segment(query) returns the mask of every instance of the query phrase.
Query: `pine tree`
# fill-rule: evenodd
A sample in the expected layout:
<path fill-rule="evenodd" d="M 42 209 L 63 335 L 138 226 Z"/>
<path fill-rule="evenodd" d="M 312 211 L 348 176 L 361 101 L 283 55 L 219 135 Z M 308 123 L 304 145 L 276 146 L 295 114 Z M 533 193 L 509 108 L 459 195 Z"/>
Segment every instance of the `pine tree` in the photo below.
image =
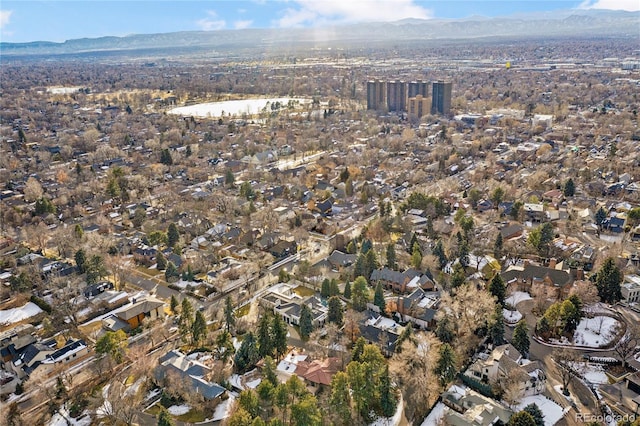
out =
<path fill-rule="evenodd" d="M 444 248 L 442 241 L 442 240 L 439 239 L 436 243 L 432 251 L 433 255 L 435 255 L 438 259 L 438 265 L 441 270 L 447 265 L 448 261 L 447 257 L 445 253 Z"/>
<path fill-rule="evenodd" d="M 274 315 L 271 322 L 271 332 L 272 344 L 275 351 L 276 359 L 279 360 L 283 357 L 287 350 L 287 329 L 283 319 L 278 315 Z"/>
<path fill-rule="evenodd" d="M 329 289 L 329 297 L 334 296 L 336 296 L 340 294 L 340 289 L 339 291 L 338 283 L 336 279 L 331 279 Z"/>
<path fill-rule="evenodd" d="M 531 414 L 525 411 L 520 411 L 511 416 L 506 426 L 536 426 L 536 423 L 534 419 Z"/>
<path fill-rule="evenodd" d="M 164 164 L 169 166 L 173 164 L 173 162 L 171 154 L 168 149 L 163 149 L 161 152 L 160 159 L 160 163 Z"/>
<path fill-rule="evenodd" d="M 381 282 L 378 282 L 375 290 L 373 303 L 376 306 L 380 309 L 380 314 L 385 314 L 386 310 L 386 303 L 384 299 L 384 295 L 382 286 Z"/>
<path fill-rule="evenodd" d="M 600 298 L 603 302 L 610 303 L 617 303 L 622 297 L 621 290 L 621 286 L 623 279 L 623 274 L 615 263 L 614 258 L 607 258 L 600 269 L 596 274 L 595 283 Z"/>
<path fill-rule="evenodd" d="M 167 259 L 166 258 L 162 252 L 163 251 L 158 251 L 156 257 L 156 266 L 157 270 L 166 270 L 168 265 Z"/>
<path fill-rule="evenodd" d="M 599 228 L 601 228 L 604 222 L 607 218 L 607 213 L 603 207 L 600 207 L 597 211 L 595 215 L 595 221 Z"/>
<path fill-rule="evenodd" d="M 330 280 L 327 278 L 326 278 L 322 281 L 321 290 L 321 296 L 325 298 L 328 298 L 330 294 Z"/>
<path fill-rule="evenodd" d="M 528 412 L 533 418 L 536 426 L 544 426 L 545 424 L 544 419 L 544 415 L 540 409 L 537 404 L 533 403 L 524 407 L 523 411 Z"/>
<path fill-rule="evenodd" d="M 523 319 L 517 323 L 513 333 L 512 345 L 521 353 L 524 358 L 528 358 L 530 343 L 527 322 Z"/>
<path fill-rule="evenodd" d="M 564 195 L 567 197 L 573 197 L 575 194 L 575 186 L 574 182 L 572 178 L 569 178 L 566 182 L 564 186 Z"/>
<path fill-rule="evenodd" d="M 452 343 L 454 339 L 455 335 L 452 327 L 451 320 L 444 316 L 437 324 L 435 333 L 437 338 L 443 343 Z"/>
<path fill-rule="evenodd" d="M 352 300 L 353 308 L 358 311 L 364 311 L 366 308 L 366 304 L 369 300 L 369 295 L 367 281 L 363 276 L 359 276 L 354 282 L 352 294 Z"/>
<path fill-rule="evenodd" d="M 177 315 L 178 313 L 178 309 L 179 303 L 175 296 L 175 295 L 172 294 L 170 301 L 170 308 L 171 312 L 173 315 Z"/>
<path fill-rule="evenodd" d="M 300 335 L 303 340 L 306 341 L 313 330 L 313 321 L 311 309 L 305 304 L 303 304 L 301 309 L 300 318 Z"/>
<path fill-rule="evenodd" d="M 443 388 L 455 378 L 456 374 L 456 363 L 454 351 L 448 343 L 443 343 L 439 351 L 439 356 L 434 371 L 439 380 L 440 384 Z"/>
<path fill-rule="evenodd" d="M 182 301 L 181 306 L 181 313 L 178 322 L 178 327 L 182 338 L 185 342 L 190 335 L 192 338 L 192 327 L 194 320 L 194 312 L 193 307 L 189 299 L 185 297 Z"/>
<path fill-rule="evenodd" d="M 341 326 L 343 321 L 343 310 L 342 303 L 338 296 L 331 296 L 328 301 L 328 320 L 330 323 L 334 323 Z"/>
<path fill-rule="evenodd" d="M 348 377 L 346 373 L 342 371 L 340 371 L 333 376 L 331 384 L 331 393 L 329 399 L 329 405 L 332 419 L 336 425 L 347 426 L 352 425 L 351 391 L 350 393 Z"/>
<path fill-rule="evenodd" d="M 360 362 L 363 354 L 366 343 L 365 339 L 363 337 L 359 337 L 356 341 L 352 350 L 351 357 L 351 361 L 358 362 Z"/>
<path fill-rule="evenodd" d="M 504 344 L 504 333 L 505 335 L 504 326 L 504 322 L 503 309 L 501 305 L 497 304 L 496 309 L 491 322 L 489 329 L 489 336 L 494 346 L 498 346 Z"/>
<path fill-rule="evenodd" d="M 351 299 L 351 285 L 349 281 L 347 279 L 347 283 L 346 281 L 344 291 L 343 293 L 343 297 L 346 299 Z"/>
<path fill-rule="evenodd" d="M 234 363 L 238 371 L 243 372 L 255 365 L 256 362 L 260 359 L 254 334 L 252 332 L 248 332 L 245 336 L 240 347 L 236 353 L 234 359 Z"/>
<path fill-rule="evenodd" d="M 277 386 L 279 382 L 276 371 L 276 365 L 274 359 L 267 355 L 264 359 L 263 367 L 262 370 L 262 374 L 265 380 L 269 382 L 273 387 Z"/>
<path fill-rule="evenodd" d="M 489 285 L 488 289 L 490 294 L 496 298 L 496 302 L 503 308 L 505 304 L 506 291 L 506 287 L 504 281 L 501 276 L 500 273 L 496 272 Z"/>
<path fill-rule="evenodd" d="M 167 409 L 162 406 L 163 405 L 158 405 L 160 406 L 160 412 L 158 416 L 158 426 L 174 426 L 174 423 L 171 416 L 167 410 Z"/>
<path fill-rule="evenodd" d="M 271 326 L 271 320 L 269 315 L 263 315 L 260 320 L 258 325 L 257 336 L 258 352 L 261 357 L 269 356 L 273 354 L 274 350 L 272 339 Z"/>
<path fill-rule="evenodd" d="M 227 333 L 230 333 L 231 327 L 235 325 L 235 320 L 234 311 L 230 295 L 229 297 L 228 295 L 225 300 L 224 314 L 226 330 Z"/>
<path fill-rule="evenodd" d="M 202 312 L 198 310 L 195 315 L 195 319 L 192 325 L 192 337 L 194 344 L 198 344 L 205 339 L 207 332 L 207 326 L 206 321 Z"/>
<path fill-rule="evenodd" d="M 397 262 L 395 250 L 395 244 L 390 242 L 387 246 L 386 251 L 386 267 L 390 269 L 395 270 L 397 269 Z"/>
<path fill-rule="evenodd" d="M 494 252 L 493 250 L 494 256 L 498 259 L 502 258 L 503 251 L 503 238 L 501 233 L 499 232 L 496 238 L 494 245 Z"/>
<path fill-rule="evenodd" d="M 167 245 L 172 248 L 179 242 L 180 236 L 179 232 L 176 225 L 174 223 L 170 223 L 168 227 L 167 234 Z"/>
<path fill-rule="evenodd" d="M 174 262 L 168 262 L 165 272 L 165 278 L 167 282 L 168 282 L 172 281 L 174 277 L 178 277 L 179 275 L 178 271 L 176 267 L 173 263 Z"/>
<path fill-rule="evenodd" d="M 391 387 L 391 383 L 389 375 L 389 369 L 388 364 L 385 364 L 384 371 L 380 378 L 379 388 L 380 398 L 380 404 L 383 416 L 387 417 L 391 417 L 395 413 L 396 409 L 397 402 L 395 396 Z"/>
<path fill-rule="evenodd" d="M 87 263 L 86 255 L 85 251 L 82 249 L 78 249 L 75 254 L 74 257 L 76 264 L 79 273 L 82 274 L 86 272 L 86 261 Z"/>

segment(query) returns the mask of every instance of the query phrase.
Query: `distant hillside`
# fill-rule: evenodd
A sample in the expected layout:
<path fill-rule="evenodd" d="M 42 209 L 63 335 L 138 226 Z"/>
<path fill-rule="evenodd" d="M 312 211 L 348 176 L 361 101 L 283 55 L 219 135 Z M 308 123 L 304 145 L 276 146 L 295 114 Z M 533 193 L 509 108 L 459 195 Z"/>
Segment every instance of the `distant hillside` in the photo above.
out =
<path fill-rule="evenodd" d="M 5 55 L 48 55 L 147 49 L 208 48 L 222 52 L 240 48 L 246 51 L 250 50 L 258 53 L 270 47 L 285 46 L 325 46 L 334 43 L 372 46 L 384 42 L 414 42 L 444 39 L 458 40 L 484 38 L 506 38 L 597 37 L 619 37 L 640 38 L 640 12 L 592 10 L 573 10 L 491 18 L 476 16 L 454 20 L 437 19 L 429 20 L 409 19 L 388 23 L 367 23 L 320 28 L 223 30 L 206 32 L 201 31 L 134 35 L 120 37 L 83 38 L 57 43 L 42 41 L 27 43 L 0 43 L 0 54 Z"/>

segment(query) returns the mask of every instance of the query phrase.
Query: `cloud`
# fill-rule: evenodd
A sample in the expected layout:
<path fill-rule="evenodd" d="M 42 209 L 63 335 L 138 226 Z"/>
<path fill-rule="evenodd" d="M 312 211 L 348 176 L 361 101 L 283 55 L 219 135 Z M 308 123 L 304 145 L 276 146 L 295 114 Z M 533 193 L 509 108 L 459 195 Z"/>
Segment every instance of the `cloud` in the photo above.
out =
<path fill-rule="evenodd" d="M 216 12 L 210 9 L 207 13 L 207 17 L 201 19 L 195 22 L 196 24 L 201 30 L 206 31 L 220 30 L 226 28 L 226 21 L 223 19 L 217 19 L 218 17 Z"/>
<path fill-rule="evenodd" d="M 10 22 L 11 14 L 12 16 L 13 11 L 9 10 L 0 10 L 0 29 L 4 29 Z"/>
<path fill-rule="evenodd" d="M 237 29 L 244 29 L 248 28 L 253 24 L 253 20 L 239 20 L 234 22 L 234 28 Z"/>
<path fill-rule="evenodd" d="M 433 16 L 431 11 L 415 4 L 413 0 L 293 0 L 297 7 L 288 7 L 282 11 L 282 17 L 273 23 L 278 27 L 293 27 L 324 24 L 337 24 L 354 22 L 377 21 L 395 21 L 407 18 L 427 19 Z"/>
<path fill-rule="evenodd" d="M 585 0 L 577 7 L 580 9 L 604 9 L 615 10 L 636 11 L 640 11 L 640 1 L 636 0 Z"/>

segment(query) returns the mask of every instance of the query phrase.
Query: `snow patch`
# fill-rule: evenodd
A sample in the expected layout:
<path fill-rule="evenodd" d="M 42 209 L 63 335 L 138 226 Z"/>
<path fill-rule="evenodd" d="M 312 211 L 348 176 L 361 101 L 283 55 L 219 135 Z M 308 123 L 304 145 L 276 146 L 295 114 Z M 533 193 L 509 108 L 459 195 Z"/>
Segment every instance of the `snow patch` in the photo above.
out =
<path fill-rule="evenodd" d="M 527 292 L 515 291 L 509 297 L 505 299 L 505 303 L 509 305 L 515 306 L 519 303 L 523 301 L 530 300 L 532 300 L 532 297 Z"/>
<path fill-rule="evenodd" d="M 186 414 L 191 410 L 191 407 L 183 404 L 184 405 L 176 405 L 170 406 L 167 410 L 169 413 L 175 416 L 178 416 Z"/>
<path fill-rule="evenodd" d="M 72 418 L 69 413 L 65 406 L 63 405 L 58 412 L 54 414 L 48 424 L 48 426 L 89 426 L 91 423 L 91 418 L 86 411 L 80 416 L 76 419 Z"/>
<path fill-rule="evenodd" d="M 599 315 L 592 318 L 583 318 L 575 331 L 573 340 L 574 344 L 584 346 L 595 348 L 602 347 L 608 344 L 615 338 L 617 329 L 619 326 L 619 322 L 612 317 Z"/>
<path fill-rule="evenodd" d="M 0 310 L 0 324 L 10 324 L 15 323 L 34 316 L 42 312 L 42 309 L 32 302 L 29 302 L 21 307 L 4 310 Z"/>
<path fill-rule="evenodd" d="M 224 401 L 217 405 L 213 414 L 213 418 L 210 420 L 214 422 L 219 421 L 225 419 L 230 416 L 232 408 L 234 404 L 235 398 L 231 393 L 228 399 Z"/>
<path fill-rule="evenodd" d="M 445 413 L 446 407 L 442 402 L 438 402 L 429 414 L 425 419 L 421 425 L 422 426 L 431 426 L 440 424 L 441 419 L 443 418 Z"/>
<path fill-rule="evenodd" d="M 250 115 L 258 114 L 266 107 L 268 113 L 271 113 L 271 108 L 267 107 L 267 103 L 274 104 L 278 102 L 282 105 L 282 109 L 287 109 L 287 104 L 291 101 L 298 102 L 303 105 L 311 101 L 307 99 L 281 98 L 272 98 L 270 99 L 250 99 L 208 103 L 205 103 L 175 108 L 168 111 L 169 114 L 186 116 L 207 117 L 238 116 L 245 114 Z"/>
<path fill-rule="evenodd" d="M 520 411 L 530 404 L 535 403 L 544 415 L 544 420 L 545 426 L 554 426 L 565 414 L 569 407 L 565 410 L 558 404 L 542 395 L 533 395 L 522 398 L 515 411 Z"/>
<path fill-rule="evenodd" d="M 507 309 L 503 309 L 503 316 L 506 322 L 511 323 L 515 323 L 519 322 L 522 318 L 523 317 L 521 313 L 520 312 L 516 310 L 512 311 Z"/>

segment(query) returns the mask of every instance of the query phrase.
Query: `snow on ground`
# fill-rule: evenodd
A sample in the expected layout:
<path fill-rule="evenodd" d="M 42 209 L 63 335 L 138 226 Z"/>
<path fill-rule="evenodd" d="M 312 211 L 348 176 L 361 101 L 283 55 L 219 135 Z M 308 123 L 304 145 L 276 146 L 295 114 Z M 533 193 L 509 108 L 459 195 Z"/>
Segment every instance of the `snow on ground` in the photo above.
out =
<path fill-rule="evenodd" d="M 69 94 L 76 93 L 81 89 L 80 85 L 75 87 L 51 87 L 47 88 L 47 92 L 49 93 L 56 94 Z"/>
<path fill-rule="evenodd" d="M 522 319 L 522 314 L 518 311 L 517 310 L 511 311 L 507 309 L 503 309 L 503 315 L 505 320 L 509 323 L 516 323 Z"/>
<path fill-rule="evenodd" d="M 235 398 L 234 396 L 230 394 L 228 399 L 224 401 L 217 405 L 213 414 L 211 421 L 219 421 L 229 417 L 234 404 Z"/>
<path fill-rule="evenodd" d="M 538 406 L 544 415 L 545 426 L 553 426 L 564 416 L 565 412 L 562 407 L 553 401 L 541 395 L 526 396 L 521 400 L 515 411 L 519 411 L 523 409 L 528 405 L 534 403 Z"/>
<path fill-rule="evenodd" d="M 286 109 L 288 102 L 291 100 L 304 104 L 311 101 L 307 99 L 279 98 L 272 98 L 270 99 L 250 99 L 208 103 L 199 104 L 175 108 L 168 111 L 169 114 L 188 116 L 205 117 L 219 117 L 231 115 L 236 116 L 244 114 L 252 115 L 260 113 L 262 109 L 266 107 L 267 103 L 275 104 L 277 101 Z"/>
<path fill-rule="evenodd" d="M 616 335 L 616 330 L 620 323 L 614 318 L 607 316 L 596 316 L 592 318 L 583 318 L 576 329 L 573 340 L 574 344 L 589 347 L 596 348 L 604 346 L 612 341 Z"/>
<path fill-rule="evenodd" d="M 444 417 L 446 406 L 442 402 L 438 402 L 429 414 L 425 419 L 421 425 L 422 426 L 431 426 L 440 424 L 441 419 Z"/>
<path fill-rule="evenodd" d="M 162 393 L 162 391 L 159 387 L 148 392 L 146 396 L 145 397 L 145 401 L 149 401 L 153 399 Z"/>
<path fill-rule="evenodd" d="M 559 395 L 563 397 L 568 401 L 571 403 L 575 403 L 574 402 L 572 398 L 571 395 L 568 396 L 563 393 L 563 386 L 561 385 L 557 385 L 553 386 L 553 388 L 558 394 Z"/>
<path fill-rule="evenodd" d="M 593 384 L 608 384 L 609 380 L 606 374 L 602 365 L 598 364 L 580 362 L 572 363 L 571 362 L 572 368 L 577 371 L 583 376 L 585 380 Z"/>
<path fill-rule="evenodd" d="M 183 405 L 185 404 L 181 405 L 176 405 L 170 406 L 167 410 L 169 413 L 175 416 L 178 416 L 186 414 L 192 409 L 189 405 Z"/>
<path fill-rule="evenodd" d="M 190 286 L 191 287 L 197 287 L 201 285 L 202 283 L 191 281 L 187 281 L 180 279 L 180 280 L 172 284 L 183 289 L 185 289 Z"/>
<path fill-rule="evenodd" d="M 58 412 L 54 414 L 48 424 L 48 426 L 89 426 L 91 423 L 91 417 L 85 412 L 77 419 L 71 418 L 64 405 Z"/>
<path fill-rule="evenodd" d="M 505 303 L 514 306 L 514 307 L 519 303 L 526 300 L 530 300 L 533 298 L 527 292 L 515 291 L 507 298 L 506 297 Z"/>
<path fill-rule="evenodd" d="M 15 323 L 34 316 L 44 311 L 32 302 L 29 302 L 21 307 L 4 310 L 0 310 L 0 324 L 10 324 Z"/>
<path fill-rule="evenodd" d="M 377 418 L 374 422 L 369 425 L 371 426 L 395 426 L 399 425 L 402 416 L 403 408 L 403 401 L 401 397 L 396 407 L 396 411 L 392 417 L 387 417 Z"/>

